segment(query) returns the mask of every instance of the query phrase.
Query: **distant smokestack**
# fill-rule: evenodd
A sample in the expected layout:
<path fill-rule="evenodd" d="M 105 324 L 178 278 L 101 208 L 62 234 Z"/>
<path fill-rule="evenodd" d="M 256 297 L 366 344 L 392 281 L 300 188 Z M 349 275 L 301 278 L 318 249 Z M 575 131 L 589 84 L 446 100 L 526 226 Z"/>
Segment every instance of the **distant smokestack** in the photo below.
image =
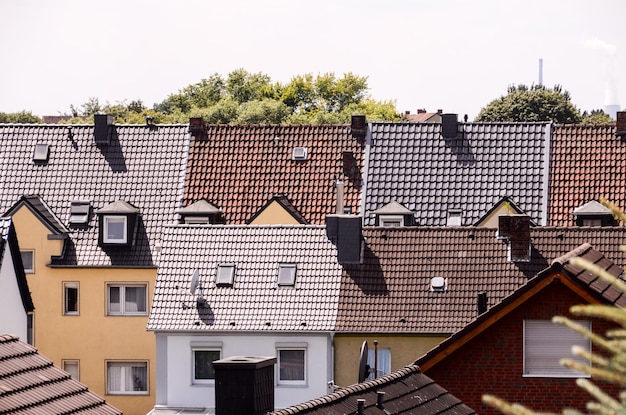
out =
<path fill-rule="evenodd" d="M 539 86 L 542 86 L 543 84 L 543 60 L 541 57 L 539 60 L 539 71 L 538 82 Z"/>

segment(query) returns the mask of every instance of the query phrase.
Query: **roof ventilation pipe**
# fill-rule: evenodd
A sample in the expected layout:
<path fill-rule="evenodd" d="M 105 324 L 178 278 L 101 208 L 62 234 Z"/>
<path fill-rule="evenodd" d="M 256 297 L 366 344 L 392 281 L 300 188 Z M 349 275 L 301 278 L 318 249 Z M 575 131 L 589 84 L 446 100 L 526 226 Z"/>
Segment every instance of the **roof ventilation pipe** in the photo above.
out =
<path fill-rule="evenodd" d="M 344 184 L 342 180 L 338 179 L 335 184 L 336 186 L 336 214 L 343 214 L 344 212 Z"/>
<path fill-rule="evenodd" d="M 377 391 L 377 408 L 380 409 L 384 409 L 384 400 L 385 392 L 383 391 Z"/>
<path fill-rule="evenodd" d="M 357 414 L 360 415 L 364 415 L 365 404 L 365 400 L 363 399 L 357 399 Z"/>

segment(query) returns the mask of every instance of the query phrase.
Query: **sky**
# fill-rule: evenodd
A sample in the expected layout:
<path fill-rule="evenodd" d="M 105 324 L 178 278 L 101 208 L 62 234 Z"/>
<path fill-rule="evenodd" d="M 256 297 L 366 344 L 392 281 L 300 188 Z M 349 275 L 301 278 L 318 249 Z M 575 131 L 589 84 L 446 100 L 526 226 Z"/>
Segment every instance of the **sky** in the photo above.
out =
<path fill-rule="evenodd" d="M 251 73 L 265 73 L 275 82 L 288 83 L 294 75 L 334 73 L 338 78 L 347 72 L 366 77 L 371 98 L 395 102 L 397 111 L 414 113 L 419 109 L 461 114 L 473 119 L 486 104 L 506 94 L 508 86 L 543 84 L 550 88 L 557 84 L 570 93 L 572 103 L 583 112 L 615 105 L 626 108 L 626 37 L 622 30 L 626 15 L 626 3 L 622 0 L 447 0 L 443 1 L 403 0 L 99 0 L 0 0 L 0 112 L 28 111 L 38 116 L 66 114 L 95 96 L 101 104 L 141 100 L 149 108 L 181 89 L 217 73 L 226 78 L 231 71 L 242 68 Z"/>

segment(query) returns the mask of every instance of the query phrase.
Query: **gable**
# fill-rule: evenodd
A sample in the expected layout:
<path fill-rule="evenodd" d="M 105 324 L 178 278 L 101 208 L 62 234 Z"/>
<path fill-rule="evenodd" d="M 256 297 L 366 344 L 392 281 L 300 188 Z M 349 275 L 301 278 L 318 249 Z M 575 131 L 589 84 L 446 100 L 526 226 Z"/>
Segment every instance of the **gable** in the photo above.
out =
<path fill-rule="evenodd" d="M 26 205 L 22 205 L 13 213 L 12 217 L 22 250 L 34 250 L 35 270 L 40 266 L 44 266 L 50 263 L 53 257 L 59 257 L 62 255 L 65 243 L 65 239 L 57 238 L 55 233 L 51 233 L 51 229 L 30 209 Z"/>
<path fill-rule="evenodd" d="M 293 205 L 289 201 L 284 198 L 274 197 L 257 212 L 248 223 L 252 225 L 291 225 L 306 224 L 306 220 L 299 213 Z"/>

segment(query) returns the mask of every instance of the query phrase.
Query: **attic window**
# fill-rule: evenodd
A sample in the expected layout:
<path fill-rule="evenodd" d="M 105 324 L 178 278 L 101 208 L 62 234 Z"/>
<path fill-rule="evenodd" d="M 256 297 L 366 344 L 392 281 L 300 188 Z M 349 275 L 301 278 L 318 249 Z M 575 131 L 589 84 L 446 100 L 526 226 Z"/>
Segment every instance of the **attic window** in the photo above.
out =
<path fill-rule="evenodd" d="M 450 209 L 448 211 L 447 226 L 461 226 L 461 215 L 462 211 L 459 209 Z"/>
<path fill-rule="evenodd" d="M 129 203 L 122 201 L 117 201 L 98 210 L 99 236 L 99 244 L 103 246 L 129 246 L 133 244 L 134 235 L 138 221 L 139 213 L 139 209 Z"/>
<path fill-rule="evenodd" d="M 104 223 L 104 227 L 103 242 L 109 244 L 126 244 L 128 236 L 127 235 L 127 216 L 103 216 Z"/>
<path fill-rule="evenodd" d="M 37 163 L 44 163 L 48 162 L 50 150 L 49 148 L 49 144 L 37 143 L 39 144 L 35 144 L 35 146 L 33 154 L 33 161 Z"/>
<path fill-rule="evenodd" d="M 442 292 L 446 290 L 446 283 L 445 278 L 441 277 L 433 277 L 431 280 L 430 287 L 430 291 L 437 292 Z"/>
<path fill-rule="evenodd" d="M 307 147 L 294 147 L 292 151 L 292 160 L 307 160 L 308 150 L 307 152 Z"/>
<path fill-rule="evenodd" d="M 297 269 L 296 264 L 292 263 L 285 263 L 279 264 L 278 277 L 278 286 L 284 287 L 291 286 L 295 286 L 296 270 Z"/>
<path fill-rule="evenodd" d="M 221 287 L 232 287 L 234 282 L 235 266 L 234 264 L 219 264 L 216 277 L 216 286 Z"/>
<path fill-rule="evenodd" d="M 402 215 L 380 215 L 379 218 L 379 222 L 380 226 L 387 227 L 402 227 L 404 223 L 404 219 Z"/>
<path fill-rule="evenodd" d="M 90 202 L 80 201 L 71 202 L 70 213 L 70 225 L 85 225 L 88 223 L 90 210 Z"/>

